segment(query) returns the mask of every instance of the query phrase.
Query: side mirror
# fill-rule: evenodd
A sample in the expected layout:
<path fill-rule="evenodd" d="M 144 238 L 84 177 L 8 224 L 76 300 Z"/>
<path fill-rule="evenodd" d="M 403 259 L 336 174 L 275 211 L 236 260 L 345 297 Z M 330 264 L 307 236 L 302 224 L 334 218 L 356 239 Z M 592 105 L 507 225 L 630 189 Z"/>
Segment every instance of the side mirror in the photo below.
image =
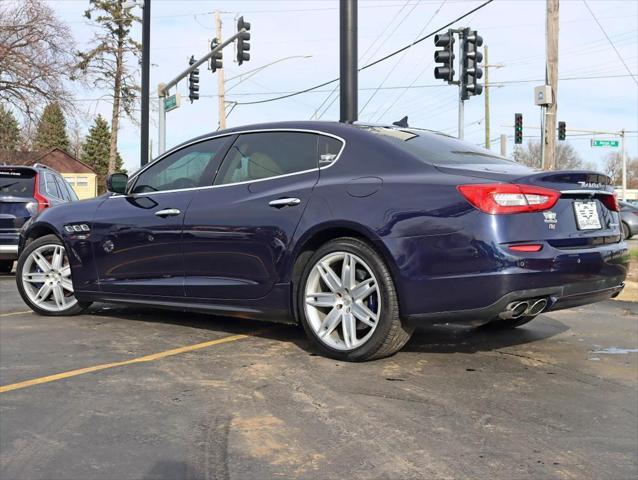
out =
<path fill-rule="evenodd" d="M 126 188 L 128 180 L 128 175 L 123 173 L 114 173 L 107 176 L 106 181 L 106 186 L 108 191 L 119 194 L 123 194 L 126 192 Z"/>

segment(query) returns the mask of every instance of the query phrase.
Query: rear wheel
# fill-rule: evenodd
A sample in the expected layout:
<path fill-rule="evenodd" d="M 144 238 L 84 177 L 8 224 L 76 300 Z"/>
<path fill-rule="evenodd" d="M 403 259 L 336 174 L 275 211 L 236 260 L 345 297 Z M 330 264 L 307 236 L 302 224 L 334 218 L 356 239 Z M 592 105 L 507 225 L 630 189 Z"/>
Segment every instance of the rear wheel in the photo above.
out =
<path fill-rule="evenodd" d="M 0 273 L 4 274 L 8 274 L 11 273 L 13 266 L 14 261 L 12 260 L 3 260 L 1 261 L 0 262 Z"/>
<path fill-rule="evenodd" d="M 29 307 L 37 313 L 50 316 L 74 315 L 82 312 L 91 303 L 82 303 L 75 299 L 70 266 L 65 248 L 59 238 L 54 235 L 47 235 L 31 242 L 24 250 L 18 260 L 16 271 L 16 281 L 19 292 L 22 298 Z"/>
<path fill-rule="evenodd" d="M 380 256 L 367 244 L 359 239 L 344 237 L 326 243 L 313 254 L 303 271 L 296 296 L 299 316 L 307 335 L 322 352 L 331 357 L 351 361 L 363 361 L 381 358 L 394 354 L 404 346 L 411 336 L 413 329 L 403 325 L 399 317 L 399 308 L 396 292 L 389 270 Z"/>
<path fill-rule="evenodd" d="M 621 223 L 622 229 L 622 235 L 623 239 L 627 239 L 631 238 L 631 232 L 628 225 L 624 222 Z"/>

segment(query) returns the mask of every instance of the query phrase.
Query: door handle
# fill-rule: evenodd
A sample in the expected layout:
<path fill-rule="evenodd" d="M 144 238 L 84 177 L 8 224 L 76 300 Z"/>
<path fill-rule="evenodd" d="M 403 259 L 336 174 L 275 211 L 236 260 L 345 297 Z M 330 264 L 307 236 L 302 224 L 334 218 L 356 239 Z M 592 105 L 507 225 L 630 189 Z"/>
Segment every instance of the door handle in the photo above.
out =
<path fill-rule="evenodd" d="M 160 210 L 154 213 L 157 216 L 165 218 L 165 217 L 176 216 L 180 214 L 182 212 L 178 209 L 174 208 L 170 208 L 166 209 Z"/>
<path fill-rule="evenodd" d="M 269 206 L 277 208 L 281 208 L 287 206 L 295 206 L 300 204 L 301 200 L 298 198 L 293 198 L 288 197 L 284 198 L 280 198 L 269 202 Z"/>

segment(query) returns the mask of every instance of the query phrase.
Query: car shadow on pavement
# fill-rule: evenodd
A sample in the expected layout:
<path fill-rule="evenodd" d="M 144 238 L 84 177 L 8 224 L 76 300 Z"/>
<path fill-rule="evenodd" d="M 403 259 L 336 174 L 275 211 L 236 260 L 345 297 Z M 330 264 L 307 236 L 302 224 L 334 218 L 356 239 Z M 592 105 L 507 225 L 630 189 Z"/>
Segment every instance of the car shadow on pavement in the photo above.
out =
<path fill-rule="evenodd" d="M 306 337 L 302 328 L 297 325 L 285 324 L 217 316 L 204 314 L 135 307 L 99 304 L 92 307 L 87 313 L 94 317 L 110 318 L 133 322 L 158 323 L 175 325 L 231 335 L 242 334 L 278 341 L 294 343 L 299 349 L 313 355 L 318 353 Z M 497 331 L 454 325 L 431 326 L 418 329 L 402 351 L 407 352 L 458 353 L 471 353 L 494 350 L 543 340 L 567 331 L 569 327 L 547 315 L 542 315 L 528 325 L 510 330 Z"/>
<path fill-rule="evenodd" d="M 512 329 L 498 330 L 460 326 L 433 326 L 417 330 L 403 350 L 413 352 L 446 353 L 472 353 L 497 350 L 502 348 L 540 341 L 562 333 L 570 329 L 567 325 L 546 315 L 541 315 L 527 325 Z"/>

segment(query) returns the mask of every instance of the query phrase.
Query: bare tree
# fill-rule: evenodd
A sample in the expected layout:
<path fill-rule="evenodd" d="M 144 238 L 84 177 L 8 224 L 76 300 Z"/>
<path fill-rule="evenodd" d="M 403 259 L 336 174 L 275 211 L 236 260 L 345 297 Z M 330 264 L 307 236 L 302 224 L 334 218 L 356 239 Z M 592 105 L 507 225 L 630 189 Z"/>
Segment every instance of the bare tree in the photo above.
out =
<path fill-rule="evenodd" d="M 556 148 L 556 169 L 561 170 L 578 169 L 583 167 L 583 163 L 574 148 L 570 144 L 563 142 L 559 142 Z M 541 168 L 541 143 L 537 141 L 529 141 L 527 145 L 523 147 L 517 147 L 514 151 L 513 156 L 514 160 L 525 165 L 536 168 Z"/>
<path fill-rule="evenodd" d="M 39 0 L 24 0 L 19 2 L 0 3 L 0 101 L 7 103 L 27 121 L 33 121 L 39 113 L 41 106 L 51 102 L 57 102 L 68 112 L 72 111 L 71 96 L 64 83 L 73 77 L 74 54 L 74 43 L 68 27 L 55 16 L 52 9 Z"/>
<path fill-rule="evenodd" d="M 116 172 L 117 148 L 118 132 L 121 118 L 123 114 L 134 120 L 134 109 L 139 90 L 136 80 L 137 70 L 130 67 L 129 63 L 139 57 L 141 50 L 141 45 L 132 39 L 130 34 L 132 26 L 141 20 L 131 10 L 123 8 L 123 0 L 89 0 L 90 7 L 85 13 L 86 18 L 93 20 L 101 27 L 101 31 L 95 34 L 93 41 L 94 47 L 86 52 L 79 52 L 79 67 L 93 82 L 95 87 L 111 90 L 113 102 L 111 120 L 111 135 L 110 139 L 108 173 Z"/>
<path fill-rule="evenodd" d="M 604 163 L 605 167 L 604 168 L 605 173 L 612 178 L 612 180 L 616 186 L 620 186 L 622 183 L 622 161 L 620 153 L 616 152 L 608 154 L 605 158 Z M 631 158 L 627 157 L 627 188 L 638 188 L 638 157 Z"/>

